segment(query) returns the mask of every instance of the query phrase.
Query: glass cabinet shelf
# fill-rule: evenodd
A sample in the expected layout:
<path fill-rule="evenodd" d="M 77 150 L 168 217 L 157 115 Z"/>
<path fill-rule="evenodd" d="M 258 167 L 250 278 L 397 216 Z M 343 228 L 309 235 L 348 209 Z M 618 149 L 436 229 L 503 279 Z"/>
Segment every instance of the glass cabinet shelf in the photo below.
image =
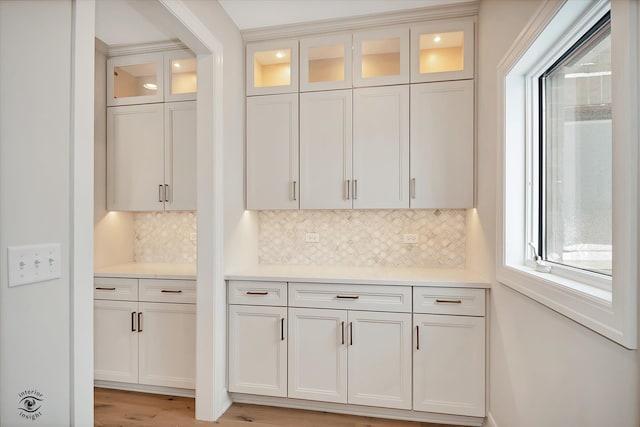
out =
<path fill-rule="evenodd" d="M 308 91 L 351 88 L 352 84 L 352 63 L 351 34 L 304 39 L 300 41 L 301 62 L 300 71 L 301 76 L 300 87 L 301 92 Z"/>
<path fill-rule="evenodd" d="M 379 85 L 402 84 L 409 82 L 409 28 L 398 28 L 396 29 L 387 29 L 354 33 L 354 87 Z"/>
<path fill-rule="evenodd" d="M 284 41 L 279 43 L 278 42 L 258 43 L 247 45 L 247 95 L 253 95 L 297 92 L 298 88 L 297 72 L 298 68 L 298 46 L 297 41 Z"/>

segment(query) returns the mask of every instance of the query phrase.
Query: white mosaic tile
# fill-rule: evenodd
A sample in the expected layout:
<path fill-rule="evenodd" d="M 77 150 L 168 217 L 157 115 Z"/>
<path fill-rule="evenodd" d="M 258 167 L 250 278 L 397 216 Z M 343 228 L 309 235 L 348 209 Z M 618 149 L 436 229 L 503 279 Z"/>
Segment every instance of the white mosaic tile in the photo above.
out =
<path fill-rule="evenodd" d="M 196 232 L 196 212 L 139 212 L 134 214 L 135 241 L 134 246 L 134 261 L 152 263 L 196 263 L 196 256 L 197 242 L 191 239 L 191 234 Z"/>
<path fill-rule="evenodd" d="M 307 265 L 368 266 L 421 267 L 432 268 L 465 268 L 466 228 L 466 210 L 437 210 L 401 210 L 265 211 L 259 212 L 259 264 Z M 402 239 L 405 233 L 419 234 L 418 244 L 405 244 Z M 320 243 L 305 243 L 305 233 L 320 233 Z"/>

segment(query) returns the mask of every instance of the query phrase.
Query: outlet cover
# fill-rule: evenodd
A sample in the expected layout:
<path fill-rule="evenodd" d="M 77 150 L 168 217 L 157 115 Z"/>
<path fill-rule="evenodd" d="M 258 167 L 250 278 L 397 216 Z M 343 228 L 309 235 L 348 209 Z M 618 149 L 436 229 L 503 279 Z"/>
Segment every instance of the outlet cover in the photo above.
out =
<path fill-rule="evenodd" d="M 417 244 L 419 240 L 419 236 L 418 234 L 414 234 L 408 233 L 403 235 L 403 243 L 408 244 Z"/>
<path fill-rule="evenodd" d="M 320 242 L 320 237 L 319 233 L 306 233 L 305 236 L 305 242 L 312 243 L 316 243 Z"/>

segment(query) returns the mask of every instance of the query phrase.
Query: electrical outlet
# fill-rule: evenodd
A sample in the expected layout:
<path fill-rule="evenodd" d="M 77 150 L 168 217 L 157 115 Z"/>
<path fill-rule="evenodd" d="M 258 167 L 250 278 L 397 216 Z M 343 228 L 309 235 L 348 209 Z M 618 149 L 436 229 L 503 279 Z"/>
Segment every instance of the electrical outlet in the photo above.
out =
<path fill-rule="evenodd" d="M 403 243 L 408 244 L 417 244 L 419 239 L 419 235 L 417 234 L 412 234 L 408 233 L 403 235 Z"/>
<path fill-rule="evenodd" d="M 306 233 L 305 236 L 305 242 L 312 243 L 316 243 L 320 242 L 320 237 L 319 233 Z"/>

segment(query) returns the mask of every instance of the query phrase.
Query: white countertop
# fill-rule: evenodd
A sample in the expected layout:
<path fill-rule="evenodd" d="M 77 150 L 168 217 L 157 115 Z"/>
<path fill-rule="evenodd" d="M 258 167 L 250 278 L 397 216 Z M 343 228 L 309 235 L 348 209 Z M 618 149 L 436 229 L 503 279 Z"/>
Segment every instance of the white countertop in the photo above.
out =
<path fill-rule="evenodd" d="M 95 269 L 94 274 L 95 277 L 109 277 L 132 278 L 151 278 L 174 279 L 196 279 L 196 264 L 190 264 L 153 263 L 137 263 L 129 263 L 110 266 Z"/>
<path fill-rule="evenodd" d="M 275 265 L 259 265 L 252 268 L 224 276 L 228 280 L 245 280 L 301 282 L 313 282 L 359 284 L 434 286 L 483 288 L 490 288 L 490 284 L 482 279 L 479 275 L 464 269 L 435 269 L 413 268 L 371 267 L 303 266 Z"/>

